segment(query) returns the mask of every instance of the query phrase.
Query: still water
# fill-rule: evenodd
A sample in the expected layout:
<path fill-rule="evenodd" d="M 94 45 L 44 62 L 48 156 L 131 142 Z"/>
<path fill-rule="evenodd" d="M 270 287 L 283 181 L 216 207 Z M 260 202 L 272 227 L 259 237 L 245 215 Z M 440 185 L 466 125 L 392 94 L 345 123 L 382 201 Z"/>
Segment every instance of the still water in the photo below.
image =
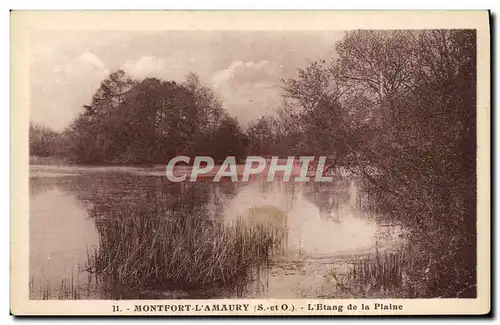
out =
<path fill-rule="evenodd" d="M 30 166 L 30 291 L 32 299 L 100 299 L 107 298 L 100 288 L 102 280 L 84 271 L 90 252 L 99 246 L 99 223 L 104 222 L 110 214 L 140 206 L 160 204 L 174 210 L 185 205 L 204 206 L 210 214 L 210 218 L 217 218 L 231 224 L 238 216 L 246 216 L 251 208 L 272 207 L 283 212 L 286 217 L 287 239 L 283 254 L 274 258 L 264 272 L 243 292 L 237 295 L 249 298 L 269 297 L 274 298 L 324 298 L 337 296 L 335 280 L 331 275 L 332 268 L 340 272 L 348 268 L 352 259 L 380 249 L 389 249 L 399 243 L 399 232 L 397 227 L 383 225 L 376 216 L 363 206 L 363 194 L 359 189 L 355 179 L 340 178 L 331 183 L 317 183 L 269 182 L 259 178 L 246 183 L 219 182 L 171 183 L 166 179 L 163 168 Z M 188 298 L 198 296 L 189 291 L 162 292 L 150 291 L 140 298 Z M 221 297 L 233 297 L 235 292 L 223 292 Z"/>

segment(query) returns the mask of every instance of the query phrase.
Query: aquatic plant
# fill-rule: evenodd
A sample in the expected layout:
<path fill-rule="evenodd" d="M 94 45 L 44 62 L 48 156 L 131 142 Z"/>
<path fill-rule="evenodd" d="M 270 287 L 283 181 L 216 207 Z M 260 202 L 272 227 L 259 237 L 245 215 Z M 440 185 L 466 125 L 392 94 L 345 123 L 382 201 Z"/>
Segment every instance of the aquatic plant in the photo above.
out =
<path fill-rule="evenodd" d="M 405 263 L 405 254 L 402 252 L 388 252 L 380 253 L 377 250 L 373 257 L 369 255 L 355 262 L 350 270 L 349 275 L 353 282 L 364 291 L 386 291 L 401 287 L 403 280 L 403 270 Z"/>
<path fill-rule="evenodd" d="M 279 249 L 280 239 L 276 238 L 276 231 L 266 225 L 250 224 L 240 218 L 230 225 L 217 220 L 209 220 L 203 210 L 185 211 L 172 211 L 157 209 L 142 211 L 137 209 L 132 211 L 122 211 L 114 214 L 99 227 L 100 237 L 99 247 L 88 256 L 87 271 L 110 277 L 118 289 L 127 286 L 149 286 L 175 288 L 193 287 L 214 284 L 230 285 L 245 277 L 250 269 L 266 264 L 275 249 Z"/>

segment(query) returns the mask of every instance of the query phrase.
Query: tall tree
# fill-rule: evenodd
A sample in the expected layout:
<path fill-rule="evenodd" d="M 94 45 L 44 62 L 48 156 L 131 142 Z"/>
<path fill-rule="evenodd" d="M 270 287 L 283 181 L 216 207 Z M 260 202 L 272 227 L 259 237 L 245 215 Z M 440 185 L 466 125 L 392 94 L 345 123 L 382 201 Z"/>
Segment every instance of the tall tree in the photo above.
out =
<path fill-rule="evenodd" d="M 441 30 L 437 31 L 351 31 L 337 45 L 337 58 L 328 62 L 318 62 L 299 72 L 299 76 L 285 83 L 285 95 L 294 101 L 305 141 L 318 150 L 331 153 L 340 166 L 352 166 L 351 171 L 363 177 L 365 188 L 378 204 L 379 210 L 410 230 L 408 239 L 417 249 L 413 259 L 415 272 L 411 277 L 422 278 L 422 270 L 427 268 L 426 282 L 418 289 L 420 295 L 439 296 L 474 296 L 476 254 L 475 173 L 475 115 L 476 109 L 475 32 L 466 30 Z"/>
<path fill-rule="evenodd" d="M 147 78 L 141 81 L 133 80 L 122 71 L 117 71 L 104 80 L 94 95 L 90 104 L 68 130 L 73 143 L 74 161 L 85 163 L 163 164 L 176 155 L 188 155 L 211 154 L 222 156 L 226 152 L 241 155 L 244 136 L 236 120 L 230 118 L 224 111 L 220 102 L 212 91 L 203 85 L 195 74 L 189 74 L 182 84 L 171 81 L 165 81 L 154 78 Z M 206 145 L 215 142 L 213 149 Z"/>

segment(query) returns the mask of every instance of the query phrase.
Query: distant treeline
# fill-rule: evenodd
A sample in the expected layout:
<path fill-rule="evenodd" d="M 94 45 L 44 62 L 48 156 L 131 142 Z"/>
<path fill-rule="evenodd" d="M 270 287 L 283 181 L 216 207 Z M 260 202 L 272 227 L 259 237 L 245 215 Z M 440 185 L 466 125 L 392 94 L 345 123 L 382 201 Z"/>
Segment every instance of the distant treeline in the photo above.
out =
<path fill-rule="evenodd" d="M 183 84 L 151 78 L 138 81 L 132 79 L 121 70 L 111 74 L 101 85 L 94 95 L 90 103 L 73 123 L 65 130 L 59 134 L 38 126 L 32 126 L 31 130 L 38 130 L 42 132 L 31 132 L 31 154 L 43 156 L 54 154 L 67 156 L 73 163 L 96 164 L 144 164 L 165 163 L 172 157 L 178 155 L 209 155 L 221 160 L 228 154 L 240 157 L 244 156 L 248 141 L 237 121 L 226 113 L 210 89 L 201 85 L 197 76 L 190 73 Z"/>
<path fill-rule="evenodd" d="M 34 155 L 64 154 L 77 163 L 164 163 L 175 155 L 210 155 L 219 160 L 228 155 L 243 157 L 248 154 L 265 155 L 329 155 L 331 167 L 341 166 L 349 169 L 363 180 L 364 190 L 369 193 L 380 213 L 387 214 L 410 231 L 407 239 L 412 245 L 412 273 L 407 275 L 414 284 L 417 296 L 474 297 L 476 293 L 476 33 L 472 30 L 428 30 L 424 31 L 352 31 L 336 44 L 336 58 L 315 62 L 300 70 L 296 78 L 283 81 L 283 105 L 276 116 L 262 118 L 243 128 L 225 112 L 213 92 L 201 84 L 193 73 L 181 84 L 156 79 L 132 80 L 122 71 L 114 72 L 102 84 L 85 110 L 67 130 L 58 135 L 39 127 L 32 127 L 30 147 Z"/>
<path fill-rule="evenodd" d="M 111 74 L 102 83 L 89 104 L 84 106 L 84 110 L 68 128 L 61 132 L 56 132 L 46 127 L 32 124 L 30 128 L 30 155 L 42 157 L 53 156 L 66 158 L 71 162 L 81 164 L 165 164 L 174 156 L 183 155 L 189 156 L 202 155 L 212 156 L 217 162 L 222 162 L 229 154 L 241 159 L 249 155 L 278 155 L 285 156 L 295 152 L 296 132 L 289 129 L 288 119 L 282 117 L 264 116 L 244 127 L 240 126 L 236 118 L 230 116 L 224 109 L 221 102 L 211 89 L 201 84 L 197 74 L 189 73 L 183 83 L 149 78 L 139 81 L 132 79 L 124 71 L 120 70 Z"/>
<path fill-rule="evenodd" d="M 29 132 L 29 145 L 30 155 L 40 157 L 61 157 L 67 155 L 67 142 L 62 133 L 58 133 L 47 127 L 35 124 L 31 124 Z"/>

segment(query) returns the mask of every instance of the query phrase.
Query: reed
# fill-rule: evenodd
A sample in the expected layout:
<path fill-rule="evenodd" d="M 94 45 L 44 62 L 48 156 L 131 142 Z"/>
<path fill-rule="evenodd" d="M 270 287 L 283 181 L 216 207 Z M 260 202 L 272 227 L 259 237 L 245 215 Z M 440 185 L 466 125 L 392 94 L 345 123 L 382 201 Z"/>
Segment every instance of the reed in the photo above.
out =
<path fill-rule="evenodd" d="M 88 255 L 87 270 L 107 277 L 113 280 L 117 287 L 144 286 L 163 286 L 184 288 L 188 286 L 201 286 L 215 283 L 230 285 L 245 277 L 251 269 L 268 263 L 269 258 L 275 251 L 280 249 L 280 237 L 275 230 L 263 225 L 250 225 L 240 218 L 233 224 L 229 225 L 222 222 L 209 220 L 202 210 L 189 212 L 148 210 L 150 211 L 128 211 L 111 216 L 100 228 L 100 246 Z"/>
<path fill-rule="evenodd" d="M 36 283 L 33 275 L 29 282 L 29 287 L 30 299 L 53 300 L 51 299 L 68 300 L 73 300 L 82 299 L 82 293 L 80 289 L 74 274 L 70 276 L 64 276 L 60 281 L 59 286 L 52 287 L 52 286 L 48 278 L 42 277 L 39 281 L 39 288 L 38 293 L 36 289 Z"/>
<path fill-rule="evenodd" d="M 61 281 L 59 289 L 59 292 L 58 299 L 65 299 L 63 300 L 69 299 L 74 300 L 81 299 L 81 294 L 77 283 L 73 274 L 72 273 L 71 277 L 64 277 Z"/>
<path fill-rule="evenodd" d="M 47 279 L 41 286 L 40 289 L 41 295 L 41 299 L 44 300 L 49 300 L 51 297 L 50 283 Z"/>
<path fill-rule="evenodd" d="M 339 288 L 345 293 L 354 297 L 393 297 L 402 297 L 408 294 L 407 285 L 405 282 L 405 277 L 409 267 L 408 262 L 409 257 L 405 250 L 390 252 L 379 252 L 377 249 L 374 254 L 367 255 L 363 257 L 359 257 L 352 261 L 350 266 L 346 274 L 336 275 L 332 269 L 331 273 L 335 279 Z"/>
<path fill-rule="evenodd" d="M 388 290 L 400 287 L 402 284 L 403 276 L 404 254 L 400 252 L 379 253 L 377 250 L 373 257 L 369 256 L 361 260 L 354 263 L 349 273 L 349 275 L 355 283 L 363 287 L 365 291 L 372 290 Z"/>
<path fill-rule="evenodd" d="M 40 283 L 35 282 L 35 280 L 33 274 L 30 278 L 29 283 L 29 295 L 31 300 L 38 300 L 36 299 L 46 300 L 53 299 L 49 280 L 45 278 L 40 279 Z"/>

